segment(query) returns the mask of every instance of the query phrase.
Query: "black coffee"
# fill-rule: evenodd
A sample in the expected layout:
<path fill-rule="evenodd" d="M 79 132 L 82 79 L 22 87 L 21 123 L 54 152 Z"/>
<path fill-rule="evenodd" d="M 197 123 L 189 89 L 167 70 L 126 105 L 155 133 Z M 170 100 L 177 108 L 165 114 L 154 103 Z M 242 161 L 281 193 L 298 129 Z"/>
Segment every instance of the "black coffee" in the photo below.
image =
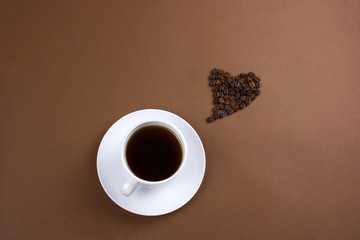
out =
<path fill-rule="evenodd" d="M 161 181 L 173 175 L 177 171 L 181 164 L 183 155 L 182 148 L 178 139 L 171 131 L 164 127 L 160 126 L 146 126 L 135 131 L 128 141 L 126 148 L 126 154 L 127 162 L 132 172 L 138 177 L 144 180 L 151 181 Z"/>

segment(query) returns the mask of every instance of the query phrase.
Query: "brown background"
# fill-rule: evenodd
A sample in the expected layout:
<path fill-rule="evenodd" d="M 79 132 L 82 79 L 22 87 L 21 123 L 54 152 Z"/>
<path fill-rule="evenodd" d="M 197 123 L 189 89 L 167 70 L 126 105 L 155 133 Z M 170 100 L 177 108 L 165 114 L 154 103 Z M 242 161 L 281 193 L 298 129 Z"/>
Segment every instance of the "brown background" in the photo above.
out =
<path fill-rule="evenodd" d="M 360 0 L 320 1 L 265 1 L 7 1 L 0 2 L 1 157 L 0 168 L 0 239 L 273 239 L 360 239 L 360 146 L 360 67 Z M 176 113 L 185 119 L 195 128 L 202 139 L 207 156 L 207 167 L 204 181 L 197 195 L 185 206 L 176 212 L 160 217 L 144 217 L 131 214 L 120 208 L 107 197 L 98 180 L 96 170 L 97 149 L 104 134 L 111 124 L 127 113 L 144 108 L 160 108 Z M 262 95 L 244 110 L 209 125 L 204 121 L 210 113 L 212 97 L 207 78 L 212 67 L 220 67 L 234 74 L 253 71 L 262 77 Z"/>

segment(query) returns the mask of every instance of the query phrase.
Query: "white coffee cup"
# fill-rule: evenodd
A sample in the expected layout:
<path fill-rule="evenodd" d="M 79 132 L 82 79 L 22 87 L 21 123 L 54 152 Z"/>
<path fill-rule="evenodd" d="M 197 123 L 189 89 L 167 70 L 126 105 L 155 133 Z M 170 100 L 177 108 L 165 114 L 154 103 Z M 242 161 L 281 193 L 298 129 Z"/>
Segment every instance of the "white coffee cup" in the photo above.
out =
<path fill-rule="evenodd" d="M 124 140 L 121 147 L 121 158 L 122 164 L 128 175 L 126 182 L 122 184 L 121 193 L 126 196 L 130 196 L 135 190 L 141 184 L 147 187 L 156 187 L 166 183 L 172 180 L 178 176 L 183 169 L 187 158 L 187 147 L 185 139 L 183 135 L 179 129 L 175 126 L 169 122 L 165 120 L 158 120 L 154 121 L 146 121 L 135 124 L 133 127 L 132 126 L 125 136 Z M 126 156 L 127 144 L 131 136 L 138 130 L 142 128 L 148 126 L 159 126 L 164 127 L 172 133 L 178 140 L 180 144 L 182 151 L 182 159 L 180 165 L 176 171 L 169 177 L 165 179 L 158 181 L 149 181 L 141 178 L 135 175 L 129 166 Z"/>

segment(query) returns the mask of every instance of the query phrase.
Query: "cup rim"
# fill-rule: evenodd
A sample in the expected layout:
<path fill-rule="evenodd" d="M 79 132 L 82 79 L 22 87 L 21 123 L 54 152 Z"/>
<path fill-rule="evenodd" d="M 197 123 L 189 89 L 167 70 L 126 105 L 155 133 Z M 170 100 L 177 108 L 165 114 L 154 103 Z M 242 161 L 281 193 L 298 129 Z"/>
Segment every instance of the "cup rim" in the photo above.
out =
<path fill-rule="evenodd" d="M 128 130 L 125 137 L 122 142 L 121 153 L 122 162 L 123 166 L 128 174 L 137 181 L 142 184 L 149 185 L 156 185 L 164 183 L 169 181 L 173 179 L 181 172 L 184 167 L 187 157 L 187 148 L 185 139 L 182 133 L 177 127 L 170 123 L 164 120 L 145 120 L 147 121 L 142 121 L 135 124 Z M 182 149 L 183 154 L 181 164 L 177 171 L 169 177 L 165 179 L 158 181 L 150 181 L 142 179 L 136 176 L 131 170 L 127 162 L 126 157 L 126 151 L 127 143 L 131 135 L 141 128 L 146 126 L 161 126 L 165 127 L 171 131 L 178 139 Z"/>

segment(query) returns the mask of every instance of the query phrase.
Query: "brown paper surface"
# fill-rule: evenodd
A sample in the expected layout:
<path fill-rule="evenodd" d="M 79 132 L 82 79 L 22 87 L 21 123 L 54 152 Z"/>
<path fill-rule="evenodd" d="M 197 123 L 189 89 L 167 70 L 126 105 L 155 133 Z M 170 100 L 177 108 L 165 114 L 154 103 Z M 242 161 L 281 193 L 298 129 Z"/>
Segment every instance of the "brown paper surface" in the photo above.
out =
<path fill-rule="evenodd" d="M 263 1 L 1 1 L 0 6 L 0 127 L 0 239 L 268 239 L 360 239 L 360 234 L 360 156 L 360 67 L 360 2 L 356 0 L 320 1 Z M 182 117 L 192 125 L 203 141 L 207 158 L 206 174 L 200 190 L 188 204 L 174 213 L 158 217 L 143 217 L 126 212 L 111 201 L 100 186 L 96 171 L 96 155 L 99 144 L 107 129 L 119 118 L 130 112 L 146 108 L 157 108 L 170 111 Z M 214 66 L 235 74 L 252 71 L 262 77 L 262 93 L 249 107 L 230 116 L 210 124 L 204 120 L 211 114 L 212 94 L 206 77 Z"/>

